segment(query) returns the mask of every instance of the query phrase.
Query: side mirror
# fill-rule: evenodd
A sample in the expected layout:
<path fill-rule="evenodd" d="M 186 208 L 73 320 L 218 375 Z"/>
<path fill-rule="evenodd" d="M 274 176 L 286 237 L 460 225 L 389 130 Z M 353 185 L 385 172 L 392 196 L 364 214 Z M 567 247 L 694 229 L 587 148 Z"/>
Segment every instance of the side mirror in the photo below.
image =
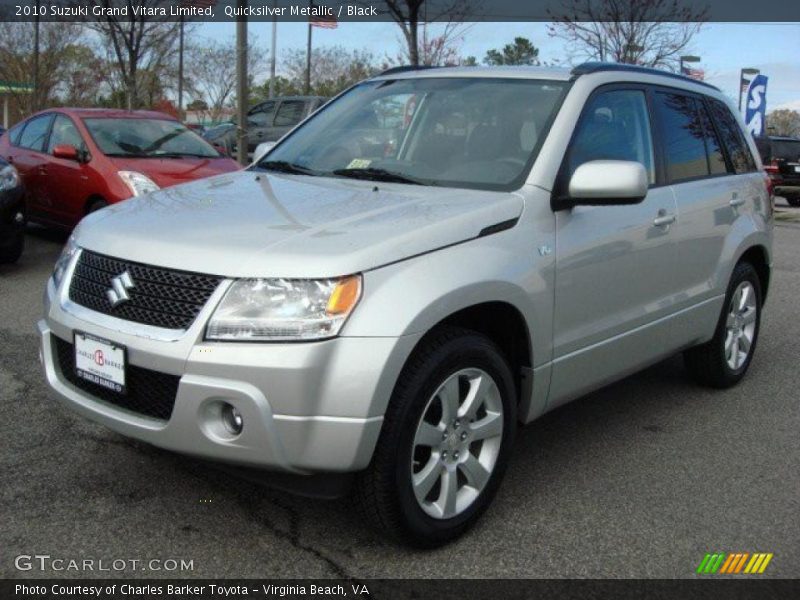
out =
<path fill-rule="evenodd" d="M 253 162 L 257 162 L 261 160 L 276 144 L 274 141 L 259 143 L 254 152 Z"/>
<path fill-rule="evenodd" d="M 80 160 L 80 154 L 78 150 L 75 146 L 68 144 L 59 144 L 54 147 L 52 153 L 54 157 L 64 159 L 78 161 Z"/>
<path fill-rule="evenodd" d="M 565 208 L 577 205 L 618 205 L 637 204 L 645 198 L 648 192 L 648 177 L 645 167 L 641 163 L 632 161 L 606 160 L 595 160 L 580 165 L 573 174 L 568 185 L 568 196 L 561 200 Z"/>

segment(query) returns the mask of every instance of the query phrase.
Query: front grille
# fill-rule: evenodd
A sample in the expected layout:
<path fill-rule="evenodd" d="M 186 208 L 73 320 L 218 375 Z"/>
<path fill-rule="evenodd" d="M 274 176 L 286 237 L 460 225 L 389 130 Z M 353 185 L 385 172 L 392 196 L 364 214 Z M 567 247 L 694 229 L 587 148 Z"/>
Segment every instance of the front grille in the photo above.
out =
<path fill-rule="evenodd" d="M 170 329 L 188 329 L 222 279 L 215 276 L 156 267 L 114 258 L 84 250 L 76 266 L 69 289 L 69 297 L 73 302 L 98 312 L 129 321 Z M 107 295 L 112 288 L 112 279 L 128 271 L 133 285 L 125 290 L 130 298 L 114 307 Z"/>
<path fill-rule="evenodd" d="M 130 365 L 126 366 L 126 394 L 120 394 L 81 378 L 75 372 L 74 344 L 53 336 L 58 364 L 63 377 L 73 385 L 97 399 L 142 415 L 169 421 L 174 406 L 180 377 Z"/>

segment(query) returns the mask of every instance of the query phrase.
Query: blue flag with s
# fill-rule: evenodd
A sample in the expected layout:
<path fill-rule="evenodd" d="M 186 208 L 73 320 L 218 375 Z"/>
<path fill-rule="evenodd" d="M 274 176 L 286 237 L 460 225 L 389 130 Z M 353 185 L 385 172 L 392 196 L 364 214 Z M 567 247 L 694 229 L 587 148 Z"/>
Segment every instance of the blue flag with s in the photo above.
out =
<path fill-rule="evenodd" d="M 768 77 L 758 74 L 750 83 L 747 93 L 745 109 L 745 121 L 747 129 L 753 136 L 757 137 L 765 135 L 766 113 L 766 96 Z"/>

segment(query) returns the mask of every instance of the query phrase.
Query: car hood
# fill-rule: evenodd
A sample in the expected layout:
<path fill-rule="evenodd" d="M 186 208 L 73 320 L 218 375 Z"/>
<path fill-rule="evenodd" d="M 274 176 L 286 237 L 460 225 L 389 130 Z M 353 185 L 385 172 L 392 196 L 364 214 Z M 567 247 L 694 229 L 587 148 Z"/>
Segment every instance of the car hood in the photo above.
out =
<path fill-rule="evenodd" d="M 117 170 L 135 171 L 144 174 L 160 187 L 168 187 L 238 170 L 240 166 L 230 158 L 221 157 L 217 158 L 196 158 L 192 157 L 172 158 L 139 158 L 107 157 Z"/>
<path fill-rule="evenodd" d="M 520 194 L 409 185 L 243 171 L 163 190 L 113 205 L 84 219 L 75 234 L 79 245 L 93 251 L 148 264 L 231 277 L 329 277 L 360 272 L 477 237 L 485 227 L 520 217 L 524 204 Z"/>

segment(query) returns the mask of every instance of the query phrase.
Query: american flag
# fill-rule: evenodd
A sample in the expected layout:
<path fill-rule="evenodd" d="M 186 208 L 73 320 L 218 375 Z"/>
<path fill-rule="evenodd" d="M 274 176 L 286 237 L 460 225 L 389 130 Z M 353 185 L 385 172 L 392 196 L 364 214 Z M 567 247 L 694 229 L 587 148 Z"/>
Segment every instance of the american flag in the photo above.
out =
<path fill-rule="evenodd" d="M 331 29 L 336 29 L 338 26 L 337 20 L 331 9 L 327 7 L 314 6 L 312 2 L 311 8 L 322 8 L 326 12 L 330 11 L 330 15 L 323 14 L 317 15 L 313 15 L 309 17 L 310 26 Z"/>
<path fill-rule="evenodd" d="M 703 69 L 694 69 L 685 65 L 682 68 L 682 75 L 696 80 L 703 81 L 704 79 L 705 73 Z"/>

